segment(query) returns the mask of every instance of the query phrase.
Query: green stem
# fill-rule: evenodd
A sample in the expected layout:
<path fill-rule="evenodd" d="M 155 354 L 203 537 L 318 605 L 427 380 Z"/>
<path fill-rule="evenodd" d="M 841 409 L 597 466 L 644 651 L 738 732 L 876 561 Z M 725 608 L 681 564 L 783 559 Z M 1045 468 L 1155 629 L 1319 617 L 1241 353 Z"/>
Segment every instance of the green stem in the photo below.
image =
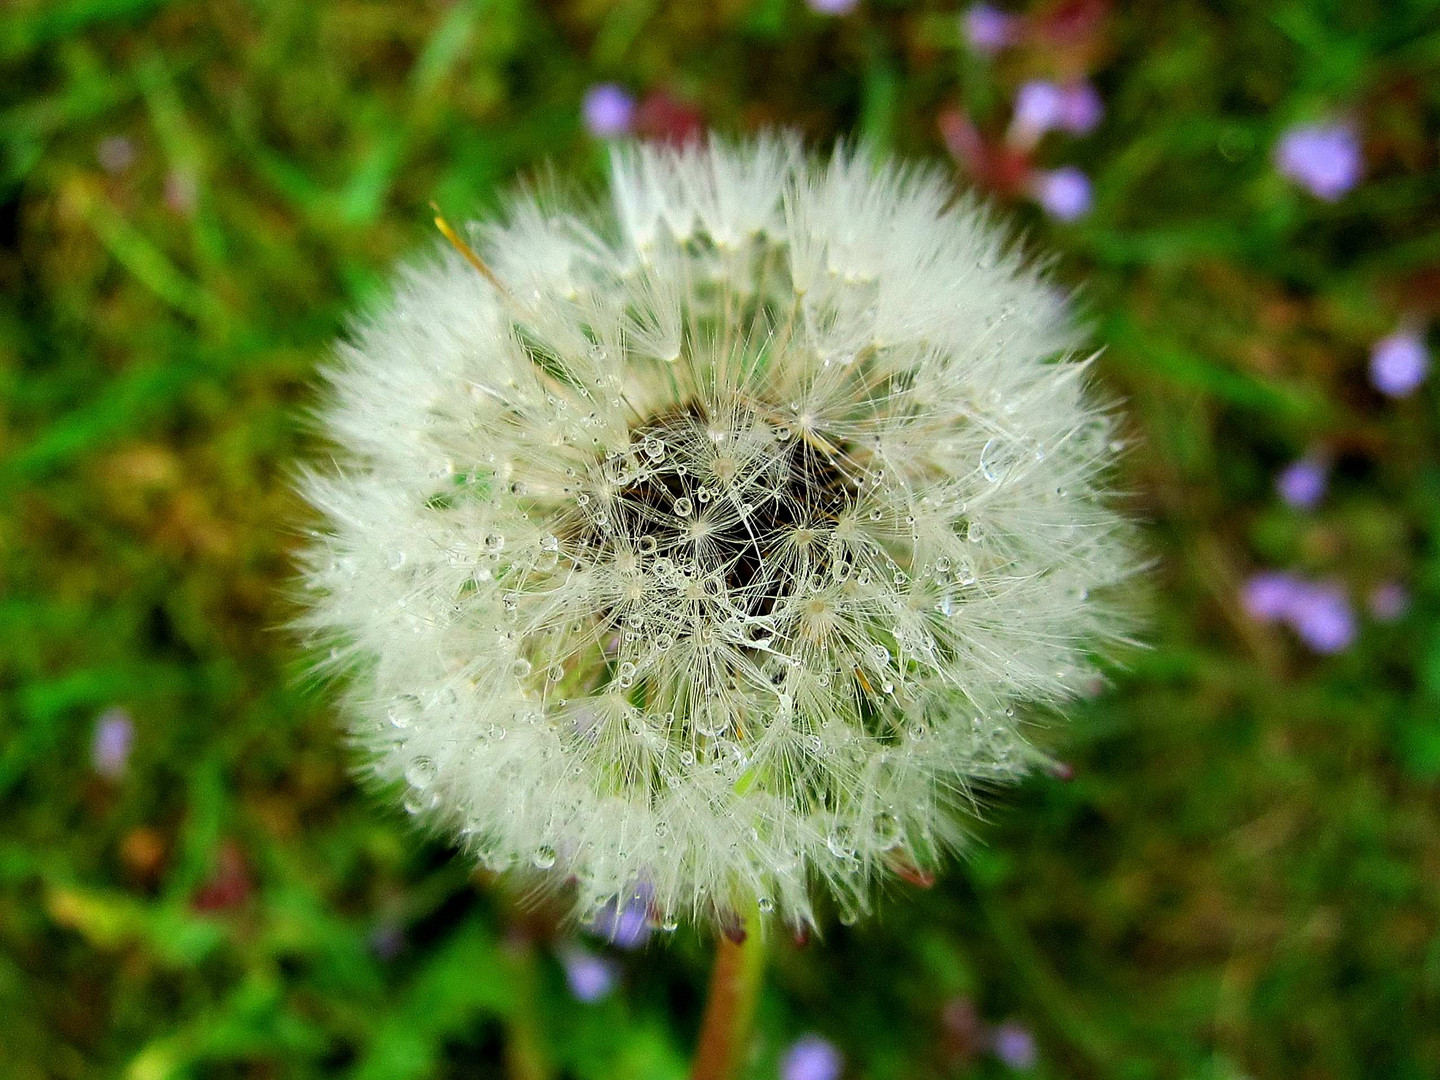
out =
<path fill-rule="evenodd" d="M 758 1000 L 764 964 L 764 954 L 758 911 L 752 909 L 745 916 L 738 935 L 720 937 L 705 1011 L 691 1073 L 691 1080 L 733 1080 L 750 1042 L 750 1032 Z"/>

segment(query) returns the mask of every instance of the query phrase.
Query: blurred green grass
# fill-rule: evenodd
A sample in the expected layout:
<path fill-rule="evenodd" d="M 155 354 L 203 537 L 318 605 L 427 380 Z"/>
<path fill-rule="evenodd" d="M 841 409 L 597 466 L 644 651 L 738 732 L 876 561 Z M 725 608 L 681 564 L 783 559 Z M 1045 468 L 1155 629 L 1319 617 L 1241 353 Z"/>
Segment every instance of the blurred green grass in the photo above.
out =
<path fill-rule="evenodd" d="M 579 122 L 585 87 L 605 79 L 691 103 L 721 131 L 784 123 L 820 140 L 853 132 L 905 155 L 943 158 L 935 116 L 957 104 L 995 130 L 1019 81 L 1070 62 L 1056 50 L 1016 50 L 989 61 L 964 47 L 954 5 L 870 1 L 838 20 L 786 0 L 280 4 L 255 0 L 15 0 L 0 24 L 0 814 L 0 1060 L 16 1078 L 63 1077 L 681 1077 L 694 1033 L 708 958 L 696 939 L 624 956 L 622 988 L 595 1006 L 572 1000 L 550 946 L 555 927 L 356 791 L 324 697 L 306 690 L 284 634 L 288 556 L 308 520 L 286 482 L 292 462 L 314 452 L 299 423 L 317 365 L 352 310 L 377 294 L 394 259 L 430 240 L 428 201 L 459 217 L 493 208 L 509 185 L 552 162 L 559 176 L 594 182 L 605 154 Z M 1440 418 L 1434 385 L 1392 404 L 1365 386 L 1365 351 L 1405 313 L 1440 309 L 1440 5 L 1430 1 L 1179 3 L 1117 7 L 1083 63 L 1108 106 L 1097 134 L 1041 148 L 1093 176 L 1095 211 L 1065 227 L 1017 207 L 1036 245 L 1059 251 L 1058 279 L 1084 285 L 1106 389 L 1124 400 L 1136 445 L 1124 474 L 1157 556 L 1152 641 L 1105 694 L 1039 737 L 1077 767 L 1072 784 L 1037 776 L 994 807 L 972 858 L 928 893 L 896 892 L 880 916 L 797 951 L 779 942 L 761 1011 L 757 1077 L 798 1033 L 815 1029 L 842 1047 L 851 1077 L 1001 1076 L 1002 1065 L 956 1045 L 955 1001 L 1035 1031 L 1041 1077 L 1422 1077 L 1440 1074 Z M 1240 612 L 1240 582 L 1261 565 L 1339 576 L 1356 592 L 1400 578 L 1414 597 L 1399 623 L 1365 623 L 1355 648 L 1323 660 Z M 1269 153 L 1284 126 L 1330 113 L 1355 115 L 1367 139 L 1365 183 L 1331 206 L 1277 177 Z M 1315 444 L 1338 455 L 1333 491 L 1321 511 L 1303 516 L 1273 498 L 1273 470 Z M 89 764 L 95 716 L 118 705 L 133 716 L 136 742 L 123 778 L 107 782 Z M 98 148 L 119 135 L 135 160 L 108 172 Z"/>

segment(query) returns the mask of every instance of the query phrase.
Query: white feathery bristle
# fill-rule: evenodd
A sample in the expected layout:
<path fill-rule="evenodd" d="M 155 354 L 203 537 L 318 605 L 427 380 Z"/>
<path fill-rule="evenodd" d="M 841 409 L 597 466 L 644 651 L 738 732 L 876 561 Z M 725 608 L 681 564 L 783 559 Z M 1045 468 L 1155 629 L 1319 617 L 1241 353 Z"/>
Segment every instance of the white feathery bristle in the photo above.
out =
<path fill-rule="evenodd" d="M 369 771 L 402 790 L 407 810 L 457 833 L 483 864 L 577 882 L 580 915 L 642 890 L 658 923 L 725 919 L 753 906 L 795 925 L 812 923 L 815 890 L 829 890 L 847 918 L 867 909 L 880 876 L 926 869 L 960 842 L 978 790 L 1019 775 L 1041 758 L 1023 739 L 1017 705 L 1054 707 L 1093 681 L 1092 651 L 1123 639 L 1129 623 L 1114 590 L 1135 568 L 1130 528 L 1105 497 L 1104 471 L 1118 449 L 1110 416 L 1089 397 L 1065 300 L 969 200 L 956 201 L 942 176 L 843 150 L 816 162 L 788 137 L 618 151 L 613 160 L 609 214 L 577 214 L 522 196 L 501 222 L 471 229 L 489 276 L 447 248 L 401 272 L 389 303 L 360 321 L 328 373 L 331 391 L 320 415 L 339 464 L 301 482 L 328 525 L 303 558 L 309 606 L 299 624 L 348 672 L 346 714 Z"/>

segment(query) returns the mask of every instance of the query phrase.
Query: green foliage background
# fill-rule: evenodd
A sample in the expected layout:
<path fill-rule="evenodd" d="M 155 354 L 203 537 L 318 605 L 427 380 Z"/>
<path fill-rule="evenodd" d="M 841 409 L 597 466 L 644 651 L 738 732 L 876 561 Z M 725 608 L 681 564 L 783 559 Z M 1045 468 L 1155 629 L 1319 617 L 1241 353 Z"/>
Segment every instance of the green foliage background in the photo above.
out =
<path fill-rule="evenodd" d="M 965 48 L 953 5 L 868 0 L 844 19 L 821 18 L 794 0 L 406 0 L 11 0 L 0 18 L 0 1072 L 8 1077 L 660 1078 L 684 1076 L 708 963 L 706 943 L 687 937 L 621 957 L 623 984 L 602 1004 L 580 1005 L 564 989 L 552 914 L 524 906 L 356 789 L 324 695 L 305 690 L 285 634 L 287 559 L 307 518 L 287 486 L 315 370 L 350 310 L 377 294 L 394 259 L 431 240 L 430 198 L 456 217 L 481 213 L 548 160 L 561 176 L 596 181 L 604 156 L 578 119 L 584 88 L 603 79 L 693 102 L 721 131 L 785 123 L 820 139 L 856 131 L 904 155 L 942 158 L 936 114 L 961 104 L 989 131 L 1003 127 L 1014 86 L 1048 61 L 1019 49 L 990 62 Z M 850 1077 L 1001 1076 L 994 1056 L 964 1054 L 942 1016 L 963 999 L 989 1024 L 1015 1019 L 1039 1040 L 1038 1077 L 1420 1077 L 1440 1075 L 1440 387 L 1391 403 L 1365 384 L 1366 350 L 1404 315 L 1440 309 L 1440 13 L 1434 0 L 1152 0 L 1112 10 L 1088 66 L 1109 110 L 1093 137 L 1046 142 L 1042 158 L 1082 166 L 1095 180 L 1094 212 L 1069 226 L 1017 209 L 1066 282 L 1086 282 L 1104 386 L 1124 401 L 1138 447 L 1124 469 L 1156 557 L 1151 642 L 1104 694 L 1040 737 L 1076 766 L 1071 784 L 1040 776 L 1005 796 L 980 826 L 974 855 L 927 892 L 898 887 L 877 918 L 799 949 L 775 941 L 752 1074 L 770 1077 L 787 1042 L 815 1030 L 841 1046 Z M 1340 577 L 1358 598 L 1383 579 L 1407 581 L 1414 601 L 1398 623 L 1365 621 L 1356 647 L 1325 660 L 1240 612 L 1239 583 L 1261 565 Z M 1367 179 L 1331 206 L 1276 176 L 1270 150 L 1284 126 L 1333 113 L 1353 117 L 1366 137 Z M 1272 493 L 1275 468 L 1316 444 L 1337 455 L 1332 495 L 1314 515 L 1286 508 Z M 96 714 L 119 705 L 135 719 L 135 752 L 117 783 L 94 775 L 89 750 Z M 113 175 L 97 164 L 97 143 L 118 134 L 134 143 L 135 164 Z M 171 174 L 194 178 L 193 210 L 166 205 Z"/>

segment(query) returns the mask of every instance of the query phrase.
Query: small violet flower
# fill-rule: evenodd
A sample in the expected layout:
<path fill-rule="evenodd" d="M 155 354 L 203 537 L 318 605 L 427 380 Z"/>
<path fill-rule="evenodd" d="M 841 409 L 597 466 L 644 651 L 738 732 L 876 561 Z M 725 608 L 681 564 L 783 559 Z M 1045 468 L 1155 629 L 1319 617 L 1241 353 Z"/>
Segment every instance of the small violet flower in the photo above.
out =
<path fill-rule="evenodd" d="M 1429 357 L 1421 335 L 1417 330 L 1401 329 L 1375 343 L 1372 349 L 1370 365 L 1370 382 L 1383 394 L 1393 397 L 1407 396 L 1419 387 L 1428 373 Z"/>
<path fill-rule="evenodd" d="M 832 15 L 842 15 L 848 13 L 858 6 L 859 0 L 807 0 L 808 6 L 818 13 Z"/>
<path fill-rule="evenodd" d="M 1051 171 L 1037 171 L 1032 178 L 1031 190 L 1034 197 L 1046 213 L 1062 222 L 1073 221 L 1085 215 L 1091 208 L 1093 199 L 1090 181 L 1082 171 L 1072 166 L 1067 166 Z"/>
<path fill-rule="evenodd" d="M 1010 1069 L 1018 1071 L 1028 1070 L 1034 1067 L 1038 1060 L 1038 1051 L 1033 1037 L 1027 1029 L 1013 1022 L 1008 1022 L 995 1029 L 992 1038 L 992 1048 L 997 1058 Z"/>
<path fill-rule="evenodd" d="M 834 1045 L 816 1035 L 810 1034 L 800 1038 L 787 1049 L 781 1061 L 780 1074 L 782 1080 L 837 1080 L 843 1069 L 843 1059 Z"/>
<path fill-rule="evenodd" d="M 1012 144 L 1025 146 L 1032 145 L 1045 133 L 1059 126 L 1063 110 L 1064 94 L 1059 85 L 1043 80 L 1031 80 L 1022 84 L 1017 92 L 1007 139 Z"/>
<path fill-rule="evenodd" d="M 1294 127 L 1283 134 L 1275 149 L 1276 167 L 1281 174 L 1293 180 L 1322 200 L 1333 202 L 1353 188 L 1359 181 L 1364 165 L 1361 148 L 1353 128 L 1345 124 L 1319 124 Z"/>
<path fill-rule="evenodd" d="M 1274 572 L 1261 572 L 1248 579 L 1241 596 L 1242 607 L 1254 619 L 1264 622 L 1282 621 L 1290 625 L 1305 644 L 1315 652 L 1329 655 L 1342 651 L 1352 644 L 1357 632 L 1355 614 L 1348 598 L 1341 586 L 1331 583 L 1311 583 L 1289 574 Z"/>
<path fill-rule="evenodd" d="M 1103 116 L 1104 106 L 1096 90 L 1089 83 L 1081 81 L 1062 85 L 1043 80 L 1031 80 L 1021 85 L 1017 93 L 1011 124 L 1005 139 L 1012 145 L 1024 148 L 1031 147 L 1046 133 L 1052 130 L 1062 130 L 1072 134 L 1083 135 L 1093 131 Z"/>
<path fill-rule="evenodd" d="M 1280 497 L 1291 506 L 1303 510 L 1313 509 L 1325 496 L 1328 484 L 1328 468 L 1323 461 L 1310 457 L 1304 457 L 1292 463 L 1280 472 L 1276 479 L 1276 490 Z"/>
<path fill-rule="evenodd" d="M 115 135 L 103 139 L 96 145 L 96 157 L 103 169 L 113 175 L 126 171 L 134 162 L 137 156 L 134 144 L 129 138 L 123 135 Z"/>
<path fill-rule="evenodd" d="M 1015 16 L 1001 11 L 990 4 L 981 2 L 970 7 L 965 13 L 962 19 L 963 32 L 967 41 L 976 52 L 992 55 L 1017 42 L 1020 35 L 1020 20 Z"/>
<path fill-rule="evenodd" d="M 1255 574 L 1246 582 L 1241 595 L 1241 605 L 1248 615 L 1257 621 L 1270 622 L 1286 619 L 1304 585 L 1292 575 L 1280 572 L 1266 571 Z"/>
<path fill-rule="evenodd" d="M 603 907 L 589 927 L 591 932 L 610 941 L 614 945 L 623 949 L 634 949 L 644 944 L 650 935 L 649 902 L 649 889 L 638 889 L 623 906 L 612 900 Z"/>
<path fill-rule="evenodd" d="M 1381 584 L 1372 591 L 1368 598 L 1369 611 L 1374 618 L 1382 622 L 1391 622 L 1401 617 L 1408 609 L 1410 601 L 1409 591 L 1401 583 L 1392 581 Z"/>
<path fill-rule="evenodd" d="M 1058 126 L 1066 132 L 1077 135 L 1087 135 L 1097 127 L 1104 115 L 1104 106 L 1095 88 L 1087 82 L 1081 81 L 1065 85 L 1061 92 Z"/>
<path fill-rule="evenodd" d="M 582 114 L 585 126 L 592 136 L 602 139 L 609 139 L 622 136 L 630 132 L 635 121 L 636 105 L 634 97 L 621 87 L 612 83 L 601 83 L 590 87 L 585 94 L 582 106 Z"/>
<path fill-rule="evenodd" d="M 575 945 L 570 945 L 559 950 L 558 956 L 564 969 L 567 985 L 573 996 L 582 1003 L 594 1003 L 609 995 L 613 989 L 618 977 L 618 971 L 613 961 L 593 954 Z"/>
<path fill-rule="evenodd" d="M 95 772 L 111 780 L 118 779 L 125 771 L 134 738 L 133 722 L 128 712 L 121 708 L 112 708 L 104 712 L 97 718 L 91 744 L 91 763 Z"/>
<path fill-rule="evenodd" d="M 1302 640 L 1315 652 L 1328 655 L 1341 652 L 1352 644 L 1356 635 L 1356 621 L 1350 602 L 1341 588 L 1334 584 L 1307 585 L 1293 601 L 1289 617 L 1290 623 Z"/>
<path fill-rule="evenodd" d="M 373 955 L 384 962 L 395 959 L 402 951 L 406 941 L 403 927 L 398 923 L 390 919 L 382 919 L 373 927 L 368 937 L 368 945 Z"/>

